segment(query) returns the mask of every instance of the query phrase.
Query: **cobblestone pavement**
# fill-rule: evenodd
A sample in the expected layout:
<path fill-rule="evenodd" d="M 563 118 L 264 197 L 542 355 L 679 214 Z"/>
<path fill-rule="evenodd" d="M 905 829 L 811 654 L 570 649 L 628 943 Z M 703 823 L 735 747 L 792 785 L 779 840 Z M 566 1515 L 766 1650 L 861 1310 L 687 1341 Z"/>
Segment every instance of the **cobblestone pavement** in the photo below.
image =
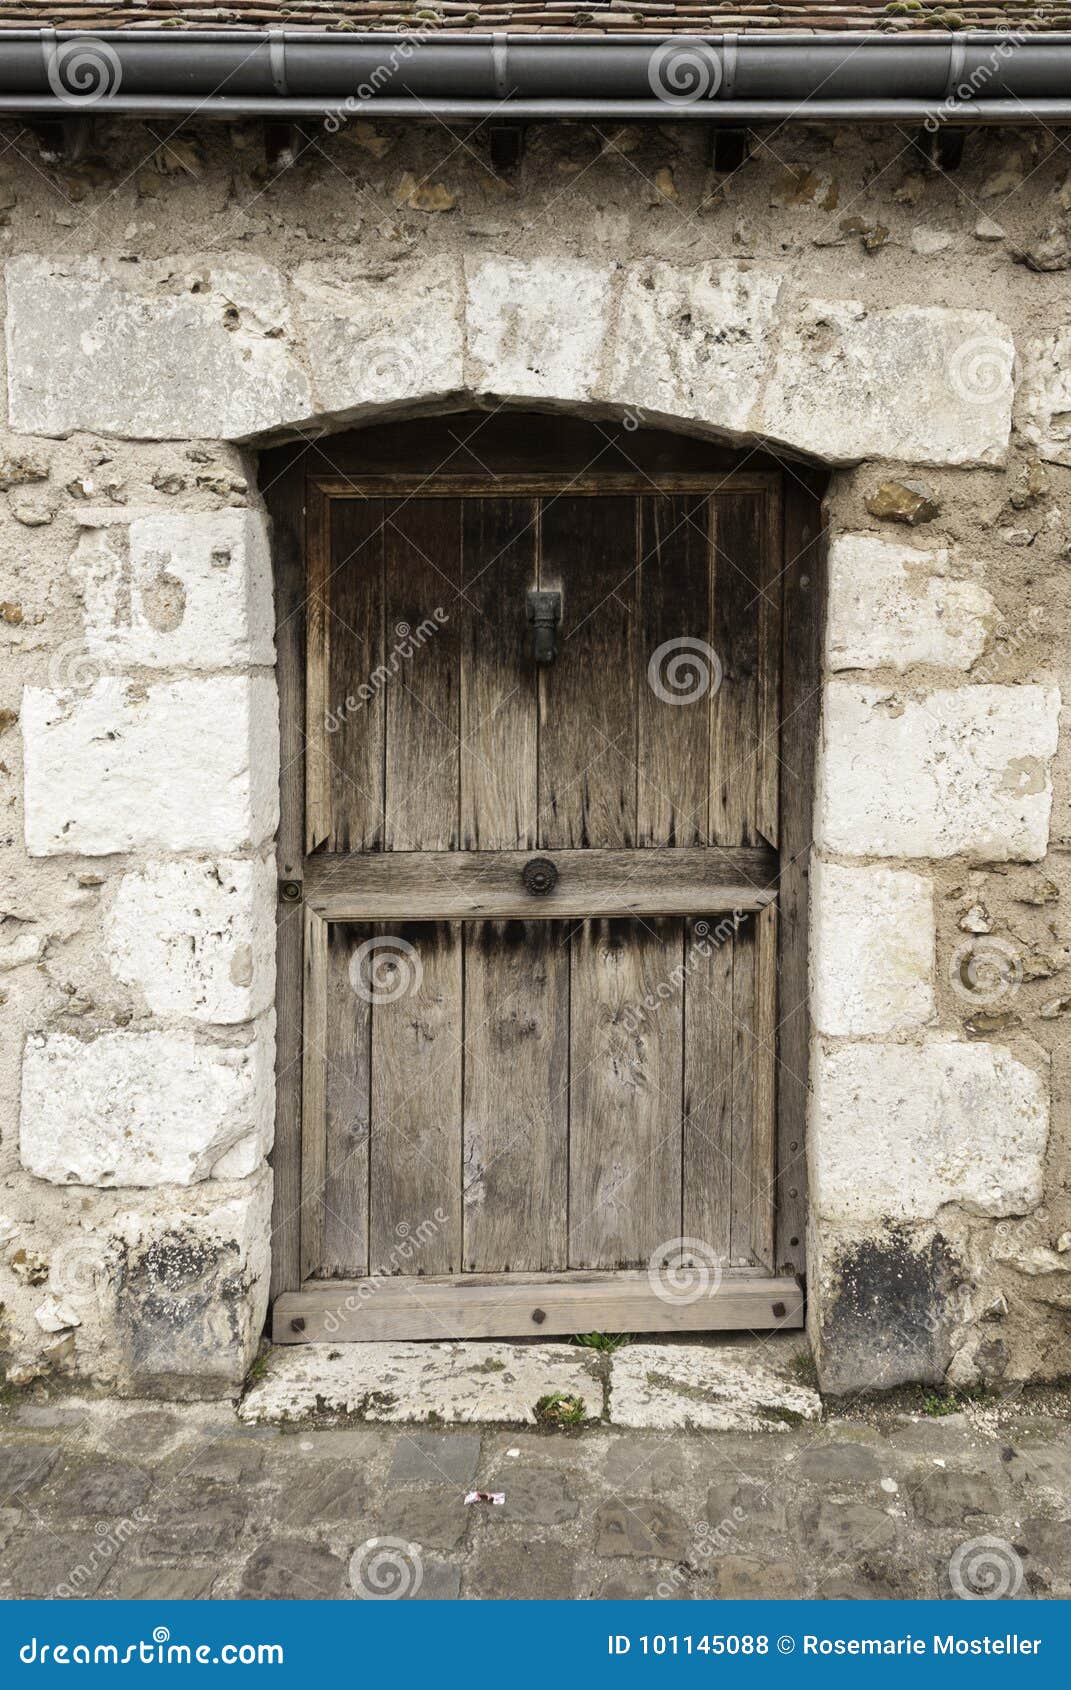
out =
<path fill-rule="evenodd" d="M 286 1428 L 241 1425 L 229 1406 L 167 1407 L 58 1399 L 5 1410 L 0 1421 L 0 1596 L 336 1598 L 400 1591 L 419 1598 L 939 1597 L 975 1588 L 1023 1598 L 1071 1596 L 1071 1451 L 1066 1412 L 1041 1413 L 1027 1403 L 932 1418 L 892 1412 L 756 1434 L 378 1427 Z M 464 1503 L 471 1488 L 505 1493 L 505 1504 Z"/>

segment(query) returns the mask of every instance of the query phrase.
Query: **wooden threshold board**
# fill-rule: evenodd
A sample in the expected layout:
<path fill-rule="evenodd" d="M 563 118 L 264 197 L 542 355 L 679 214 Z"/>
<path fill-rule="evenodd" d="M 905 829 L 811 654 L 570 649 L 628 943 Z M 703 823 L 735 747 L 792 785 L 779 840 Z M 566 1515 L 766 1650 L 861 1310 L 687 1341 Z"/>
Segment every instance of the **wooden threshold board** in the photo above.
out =
<path fill-rule="evenodd" d="M 691 1301 L 657 1294 L 644 1270 L 616 1273 L 514 1274 L 319 1281 L 307 1281 L 301 1290 L 280 1295 L 273 1306 L 272 1337 L 275 1343 L 424 1340 L 476 1338 L 558 1337 L 588 1331 L 637 1333 L 785 1329 L 801 1328 L 805 1319 L 802 1287 L 796 1278 L 727 1275 L 719 1285 Z"/>
<path fill-rule="evenodd" d="M 709 848 L 533 851 L 348 854 L 313 856 L 305 867 L 304 900 L 315 913 L 328 920 L 571 919 L 607 917 L 712 915 L 756 911 L 776 899 L 777 854 L 768 848 Z M 532 860 L 551 863 L 558 879 L 549 893 L 535 896 L 524 887 L 523 870 Z"/>

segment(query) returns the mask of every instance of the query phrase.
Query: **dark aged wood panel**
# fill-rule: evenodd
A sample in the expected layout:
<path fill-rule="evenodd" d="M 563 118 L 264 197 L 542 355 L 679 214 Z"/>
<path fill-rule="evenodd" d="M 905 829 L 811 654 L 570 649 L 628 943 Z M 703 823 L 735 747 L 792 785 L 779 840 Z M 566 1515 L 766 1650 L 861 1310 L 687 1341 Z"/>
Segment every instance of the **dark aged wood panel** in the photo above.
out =
<path fill-rule="evenodd" d="M 714 500 L 714 606 L 712 644 L 722 667 L 722 682 L 712 699 L 710 838 L 716 843 L 760 844 L 757 823 L 760 760 L 762 753 L 760 737 L 760 619 L 769 612 L 764 600 L 769 591 L 763 557 L 766 523 L 765 500 L 756 495 Z"/>
<path fill-rule="evenodd" d="M 305 763 L 306 785 L 305 808 L 305 850 L 309 855 L 324 843 L 331 830 L 332 779 L 326 731 L 328 704 L 327 685 L 331 662 L 331 624 L 328 600 L 330 564 L 329 533 L 329 503 L 323 495 L 311 494 L 306 511 L 306 535 L 308 570 L 305 608 L 307 645 L 305 699 Z"/>
<path fill-rule="evenodd" d="M 775 895 L 777 855 L 765 848 L 715 849 L 436 853 L 430 864 L 427 854 L 411 852 L 312 858 L 306 870 L 305 890 L 310 906 L 332 919 L 443 919 L 509 917 L 546 920 L 593 915 L 667 915 L 755 909 Z M 534 897 L 525 886 L 523 871 L 534 858 L 551 863 L 559 876 L 551 891 Z"/>
<path fill-rule="evenodd" d="M 329 765 L 331 809 L 326 848 L 330 851 L 378 850 L 383 846 L 385 681 L 384 658 L 383 501 L 332 501 L 330 512 L 330 567 L 325 589 L 328 621 L 327 680 L 324 689 L 324 746 Z"/>
<path fill-rule="evenodd" d="M 318 1274 L 323 1259 L 324 1195 L 326 1176 L 326 1087 L 328 1059 L 326 997 L 326 960 L 328 925 L 312 911 L 306 907 L 304 939 L 304 987 L 301 1142 L 301 1257 L 303 1278 Z"/>
<path fill-rule="evenodd" d="M 710 680 L 710 569 L 709 500 L 700 496 L 670 496 L 639 499 L 639 547 L 640 647 L 638 654 L 637 843 L 646 846 L 700 846 L 708 839 Z"/>
<path fill-rule="evenodd" d="M 569 1265 L 580 1268 L 634 1267 L 648 1261 L 658 1245 L 679 1236 L 681 1173 L 682 1012 L 679 993 L 647 1014 L 645 1005 L 659 997 L 659 987 L 680 974 L 683 957 L 682 924 L 589 920 L 573 933 L 570 982 L 571 1030 Z"/>
<path fill-rule="evenodd" d="M 618 848 L 634 844 L 636 835 L 636 730 L 635 623 L 637 596 L 637 515 L 635 499 L 618 496 L 594 500 L 565 496 L 544 500 L 541 516 L 540 586 L 563 593 L 559 657 L 540 674 L 540 845 L 544 848 Z"/>
<path fill-rule="evenodd" d="M 275 1343 L 446 1339 L 470 1337 L 555 1337 L 582 1331 L 646 1333 L 801 1328 L 804 1320 L 802 1292 L 796 1277 L 728 1276 L 706 1295 L 686 1303 L 656 1294 L 645 1271 L 602 1274 L 466 1276 L 356 1281 L 312 1284 L 278 1298 L 273 1309 L 272 1336 Z"/>
<path fill-rule="evenodd" d="M 326 1123 L 323 1238 L 319 1277 L 356 1277 L 369 1271 L 368 1230 L 371 1034 L 371 1006 L 359 965 L 361 949 L 372 933 L 368 925 L 329 924 L 325 962 L 325 1019 L 327 1046 L 325 1101 Z"/>
<path fill-rule="evenodd" d="M 540 1271 L 567 1263 L 568 1107 L 569 1086 L 569 930 L 549 923 L 517 922 L 474 922 L 465 928 L 465 1049 L 463 1193 L 464 1267 L 473 1272 Z"/>
<path fill-rule="evenodd" d="M 731 915 L 687 924 L 686 975 L 683 988 L 685 1056 L 682 1195 L 683 1203 L 682 1236 L 706 1244 L 710 1266 L 728 1264 L 730 1247 L 733 1008 L 732 1002 L 734 919 Z"/>
<path fill-rule="evenodd" d="M 386 687 L 386 846 L 388 850 L 456 850 L 459 836 L 460 655 L 464 604 L 461 594 L 461 503 L 445 499 L 423 499 L 386 507 L 384 522 L 384 561 L 386 585 L 384 663 L 398 667 Z M 414 630 L 430 620 L 440 628 L 410 659 L 399 655 L 399 648 L 407 648 Z"/>
<path fill-rule="evenodd" d="M 420 1253 L 419 1270 L 429 1274 L 461 1270 L 462 1056 L 463 1048 L 462 939 L 459 925 L 415 924 L 377 932 L 382 947 L 369 961 L 375 995 L 372 1024 L 370 1251 L 376 1266 L 396 1258 L 398 1244 L 419 1228 L 434 1226 Z"/>
<path fill-rule="evenodd" d="M 537 579 L 538 504 L 534 499 L 465 500 L 463 511 L 462 558 L 464 584 L 461 701 L 461 843 L 466 850 L 527 849 L 535 844 L 537 828 L 537 673 L 531 658 L 525 596 Z"/>

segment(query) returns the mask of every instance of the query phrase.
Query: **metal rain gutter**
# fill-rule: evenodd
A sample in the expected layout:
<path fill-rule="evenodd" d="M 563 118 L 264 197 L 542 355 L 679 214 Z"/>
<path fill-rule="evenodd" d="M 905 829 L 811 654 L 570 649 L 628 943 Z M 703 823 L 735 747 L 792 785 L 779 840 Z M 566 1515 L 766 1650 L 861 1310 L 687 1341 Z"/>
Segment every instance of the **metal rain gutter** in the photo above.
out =
<path fill-rule="evenodd" d="M 985 32 L 880 34 L 866 32 L 713 34 L 703 37 L 484 33 L 348 33 L 307 30 L 129 30 L 98 31 L 0 30 L 0 114 L 53 119 L 82 115 L 344 122 L 353 117 L 387 120 L 705 122 L 738 127 L 788 121 L 971 124 L 1071 124 L 1071 33 Z"/>

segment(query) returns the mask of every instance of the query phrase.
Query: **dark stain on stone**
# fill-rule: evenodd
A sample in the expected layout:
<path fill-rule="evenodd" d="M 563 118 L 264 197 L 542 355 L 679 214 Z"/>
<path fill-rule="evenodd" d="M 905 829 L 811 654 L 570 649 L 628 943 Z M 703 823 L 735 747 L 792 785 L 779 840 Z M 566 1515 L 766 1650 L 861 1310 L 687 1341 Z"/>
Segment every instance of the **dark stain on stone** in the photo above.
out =
<path fill-rule="evenodd" d="M 832 1290 L 825 1300 L 821 1337 L 821 1389 L 834 1395 L 860 1391 L 884 1391 L 906 1383 L 942 1383 L 951 1358 L 955 1292 L 966 1277 L 949 1242 L 938 1232 L 926 1243 L 916 1244 L 905 1230 L 895 1227 L 880 1237 L 861 1241 L 843 1253 L 836 1263 Z"/>
<path fill-rule="evenodd" d="M 206 1386 L 224 1391 L 232 1387 L 241 1367 L 243 1310 L 249 1289 L 241 1269 L 238 1246 L 233 1242 L 191 1237 L 172 1230 L 142 1248 L 125 1249 L 120 1265 L 116 1310 L 117 1328 L 128 1386 L 139 1394 L 177 1397 L 206 1394 Z"/>

